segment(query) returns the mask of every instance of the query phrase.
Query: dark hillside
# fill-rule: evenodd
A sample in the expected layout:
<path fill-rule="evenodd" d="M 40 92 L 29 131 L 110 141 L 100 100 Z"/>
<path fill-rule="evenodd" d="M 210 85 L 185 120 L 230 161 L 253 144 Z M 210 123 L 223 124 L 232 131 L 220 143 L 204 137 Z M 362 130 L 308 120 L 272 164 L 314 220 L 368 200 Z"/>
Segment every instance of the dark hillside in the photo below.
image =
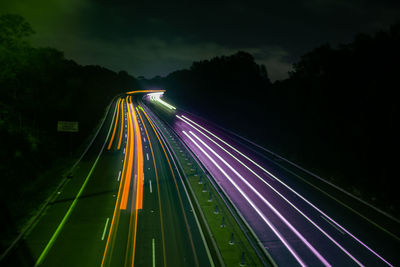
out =
<path fill-rule="evenodd" d="M 125 72 L 117 73 L 98 66 L 82 66 L 70 60 L 65 59 L 62 52 L 51 48 L 34 48 L 27 40 L 33 31 L 28 23 L 21 17 L 17 15 L 1 15 L 0 20 L 0 134 L 1 145 L 0 149 L 1 201 L 10 205 L 8 208 L 12 214 L 11 220 L 19 222 L 26 218 L 27 214 L 41 202 L 46 195 L 37 193 L 46 191 L 46 186 L 51 187 L 58 183 L 61 177 L 48 181 L 44 181 L 39 178 L 45 172 L 60 164 L 63 160 L 70 159 L 70 153 L 76 151 L 89 136 L 103 115 L 105 108 L 115 95 L 129 89 L 138 87 L 136 80 Z M 57 133 L 57 121 L 79 121 L 79 132 L 71 135 L 72 141 L 67 133 Z"/>
<path fill-rule="evenodd" d="M 166 77 L 142 81 L 143 85 L 164 87 L 171 102 L 197 113 L 250 139 L 292 160 L 343 187 L 355 194 L 397 216 L 399 215 L 399 200 L 396 187 L 397 179 L 396 164 L 398 145 L 398 130 L 399 110 L 398 97 L 400 70 L 400 24 L 392 26 L 389 31 L 380 31 L 373 35 L 358 34 L 352 43 L 332 47 L 328 44 L 319 47 L 304 55 L 294 66 L 294 70 L 288 79 L 270 84 L 265 67 L 257 65 L 251 55 L 241 52 L 231 56 L 224 56 L 205 61 L 195 62 L 189 70 L 183 70 L 172 73 Z"/>

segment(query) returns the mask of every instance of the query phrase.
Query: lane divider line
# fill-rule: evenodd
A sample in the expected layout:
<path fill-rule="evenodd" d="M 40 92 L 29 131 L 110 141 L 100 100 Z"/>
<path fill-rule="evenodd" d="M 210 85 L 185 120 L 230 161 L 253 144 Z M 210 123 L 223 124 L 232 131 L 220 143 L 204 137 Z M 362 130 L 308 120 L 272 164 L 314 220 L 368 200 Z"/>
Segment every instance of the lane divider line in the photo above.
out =
<path fill-rule="evenodd" d="M 155 240 L 153 237 L 152 242 L 152 261 L 153 265 L 151 266 L 155 267 L 156 266 L 155 257 Z"/>
<path fill-rule="evenodd" d="M 108 225 L 109 221 L 109 216 L 106 220 L 105 226 L 103 232 L 101 240 L 105 240 L 104 239 Z"/>
<path fill-rule="evenodd" d="M 344 232 L 330 221 L 324 216 L 322 215 L 319 216 L 326 221 L 328 223 L 339 232 L 343 235 L 345 235 L 345 232 Z"/>

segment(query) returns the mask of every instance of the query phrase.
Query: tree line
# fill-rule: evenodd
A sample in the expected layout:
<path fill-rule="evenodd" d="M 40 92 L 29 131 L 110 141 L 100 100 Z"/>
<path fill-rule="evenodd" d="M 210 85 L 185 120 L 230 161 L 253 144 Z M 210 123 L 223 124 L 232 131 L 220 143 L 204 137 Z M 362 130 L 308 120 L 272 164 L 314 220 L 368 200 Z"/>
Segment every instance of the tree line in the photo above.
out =
<path fill-rule="evenodd" d="M 18 222 L 26 217 L 26 213 L 39 204 L 45 196 L 44 192 L 48 188 L 47 184 L 57 184 L 60 178 L 55 178 L 51 181 L 43 181 L 41 176 L 45 171 L 50 170 L 61 160 L 70 157 L 69 153 L 82 145 L 96 126 L 103 115 L 106 106 L 115 95 L 138 86 L 137 80 L 123 71 L 115 72 L 99 66 L 82 66 L 71 60 L 65 59 L 63 53 L 53 48 L 45 47 L 34 47 L 28 42 L 29 38 L 34 32 L 29 23 L 22 17 L 18 15 L 7 14 L 0 16 L 0 136 L 1 143 L 0 150 L 0 188 L 1 204 L 7 204 L 13 221 Z M 73 135 L 73 141 L 70 148 L 69 136 L 64 133 L 57 132 L 57 121 L 79 121 L 79 132 Z"/>
<path fill-rule="evenodd" d="M 156 86 L 165 88 L 170 101 L 238 133 L 296 162 L 393 214 L 399 216 L 400 201 L 397 196 L 397 178 L 396 165 L 399 133 L 398 128 L 399 114 L 398 93 L 400 86 L 400 24 L 395 24 L 385 31 L 380 31 L 373 34 L 358 34 L 351 43 L 335 46 L 324 44 L 303 55 L 293 66 L 293 70 L 289 74 L 289 78 L 271 83 L 265 66 L 257 64 L 250 54 L 243 52 L 196 62 L 188 69 L 176 71 L 167 76 L 141 81 L 144 87 Z"/>

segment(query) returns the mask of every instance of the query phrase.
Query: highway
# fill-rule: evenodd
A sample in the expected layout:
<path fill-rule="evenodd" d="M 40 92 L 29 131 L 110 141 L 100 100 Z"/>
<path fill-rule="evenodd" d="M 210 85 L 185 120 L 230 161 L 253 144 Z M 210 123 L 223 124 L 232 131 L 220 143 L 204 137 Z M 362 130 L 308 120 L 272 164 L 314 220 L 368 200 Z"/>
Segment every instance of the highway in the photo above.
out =
<path fill-rule="evenodd" d="M 399 223 L 380 215 L 369 216 L 377 212 L 364 205 L 361 209 L 352 208 L 353 205 L 360 205 L 357 200 L 339 195 L 335 198 L 334 190 L 310 182 L 312 178 L 307 178 L 303 171 L 279 163 L 272 157 L 268 158 L 262 150 L 253 144 L 212 123 L 205 119 L 176 108 L 157 97 L 147 97 L 145 101 L 149 113 L 153 111 L 154 118 L 159 117 L 175 131 L 201 162 L 246 220 L 266 250 L 279 266 L 400 266 L 400 240 L 398 235 Z M 395 225 L 389 229 L 382 225 Z M 386 223 L 381 221 L 391 221 Z"/>
<path fill-rule="evenodd" d="M 11 266 L 21 265 L 28 266 L 213 266 L 212 260 L 209 256 L 207 245 L 201 235 L 199 226 L 195 219 L 190 203 L 177 172 L 171 163 L 171 159 L 155 129 L 144 111 L 137 108 L 136 98 L 142 98 L 143 92 L 131 92 L 115 98 L 110 106 L 102 124 L 85 153 L 73 169 L 72 178 L 68 178 L 46 207 L 44 212 L 33 224 L 22 240 L 17 244 L 2 263 Z"/>
<path fill-rule="evenodd" d="M 210 255 L 210 244 L 206 242 L 203 231 L 192 209 L 193 205 L 167 144 L 167 140 L 160 131 L 161 127 L 170 127 L 193 154 L 245 221 L 267 256 L 278 266 L 400 266 L 400 254 L 399 223 L 367 205 L 337 190 L 290 163 L 275 156 L 247 140 L 200 117 L 170 105 L 161 99 L 162 90 L 145 90 L 130 92 L 116 96 L 108 108 L 105 116 L 82 156 L 72 168 L 72 177 L 66 178 L 24 236 L 1 263 L 5 266 L 202 266 L 220 266 Z"/>

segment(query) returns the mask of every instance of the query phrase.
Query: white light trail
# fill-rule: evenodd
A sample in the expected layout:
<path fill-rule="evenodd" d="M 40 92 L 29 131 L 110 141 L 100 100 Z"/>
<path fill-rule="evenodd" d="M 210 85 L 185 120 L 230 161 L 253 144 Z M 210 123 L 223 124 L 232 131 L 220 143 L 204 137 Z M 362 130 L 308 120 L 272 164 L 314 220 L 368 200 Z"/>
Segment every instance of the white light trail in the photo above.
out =
<path fill-rule="evenodd" d="M 252 207 L 262 219 L 271 229 L 275 234 L 281 241 L 297 261 L 300 265 L 305 266 L 307 265 L 303 262 L 303 261 L 290 245 L 288 243 L 286 240 L 280 233 L 266 217 L 258 208 L 250 198 L 241 189 L 232 179 L 206 151 L 189 135 L 184 131 L 182 131 L 203 153 L 224 175 L 246 200 Z"/>
<path fill-rule="evenodd" d="M 311 251 L 325 266 L 331 266 L 323 256 L 310 244 L 307 240 L 286 218 L 268 201 L 240 174 L 228 163 L 216 152 L 210 147 L 207 144 L 191 131 L 188 132 L 193 135 L 198 141 L 210 151 L 220 160 L 233 172 L 260 198 L 285 224 Z"/>
<path fill-rule="evenodd" d="M 220 141 L 248 160 L 259 168 L 284 186 L 308 204 L 313 208 L 324 216 L 343 231 L 350 236 L 360 244 L 389 266 L 394 266 L 377 253 L 342 226 L 334 220 L 313 204 L 308 200 L 301 195 L 274 175 L 244 154 L 214 134 L 190 119 L 183 115 L 181 117 L 177 115 L 177 117 L 194 128 L 200 132 L 200 131 L 186 121 L 189 121 Z M 351 256 L 345 252 L 349 256 L 354 260 L 358 262 L 353 256 Z M 265 183 L 267 183 L 263 179 L 258 176 L 256 176 L 260 179 Z"/>
<path fill-rule="evenodd" d="M 160 99 L 156 99 L 156 101 L 157 101 L 170 109 L 175 110 L 177 109 L 173 106 Z"/>
<path fill-rule="evenodd" d="M 172 110 L 176 110 L 177 109 L 173 106 L 162 100 L 161 99 L 162 95 L 163 97 L 164 92 L 160 92 L 156 93 L 151 93 L 146 95 L 150 97 L 150 100 L 157 101 L 168 108 Z"/>
<path fill-rule="evenodd" d="M 258 175 L 255 171 L 250 168 L 240 160 L 227 150 L 203 132 L 184 119 L 177 116 L 179 118 L 196 130 L 216 145 L 229 155 L 232 157 L 252 173 L 260 180 L 283 199 L 291 206 L 300 214 L 305 218 L 315 227 L 322 233 L 347 255 L 355 262 L 360 266 L 364 265 L 360 262 L 351 254 L 334 239 L 327 233 L 318 225 L 291 202 L 272 186 Z M 327 218 L 324 215 L 323 218 Z M 333 226 L 338 227 L 336 226 L 332 224 Z"/>

